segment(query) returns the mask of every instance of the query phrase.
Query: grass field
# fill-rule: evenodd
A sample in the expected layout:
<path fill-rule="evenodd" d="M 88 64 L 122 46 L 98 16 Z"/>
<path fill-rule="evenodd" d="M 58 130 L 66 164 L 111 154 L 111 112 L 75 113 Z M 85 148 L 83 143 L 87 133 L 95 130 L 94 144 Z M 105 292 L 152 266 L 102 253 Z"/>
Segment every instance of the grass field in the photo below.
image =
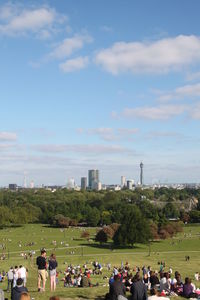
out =
<path fill-rule="evenodd" d="M 49 280 L 48 280 L 45 293 L 37 293 L 37 269 L 35 263 L 36 257 L 39 253 L 39 250 L 44 246 L 47 250 L 47 257 L 53 252 L 56 253 L 58 264 L 58 270 L 64 272 L 68 263 L 83 265 L 86 262 L 89 267 L 94 260 L 99 261 L 104 266 L 103 275 L 92 276 L 91 280 L 94 284 L 98 282 L 100 286 L 86 289 L 80 288 L 63 288 L 63 281 L 59 281 L 55 294 L 63 298 L 74 298 L 97 299 L 103 297 L 108 290 L 108 280 L 103 278 L 104 275 L 111 276 L 106 267 L 107 263 L 111 263 L 112 265 L 120 266 L 123 260 L 124 264 L 127 260 L 132 267 L 137 266 L 150 265 L 154 270 L 159 270 L 158 261 L 165 261 L 166 265 L 166 271 L 171 266 L 173 271 L 179 270 L 183 279 L 186 275 L 191 277 L 197 287 L 200 287 L 200 283 L 193 280 L 195 271 L 200 272 L 200 226 L 193 226 L 185 225 L 183 233 L 178 234 L 175 238 L 163 241 L 156 242 L 152 242 L 149 249 L 149 245 L 137 245 L 134 249 L 130 248 L 112 249 L 111 243 L 103 247 L 96 243 L 92 240 L 97 230 L 93 228 L 89 229 L 91 236 L 90 242 L 81 238 L 81 233 L 84 228 L 69 228 L 62 230 L 37 224 L 38 225 L 26 225 L 22 227 L 10 228 L 0 230 L 0 245 L 5 244 L 6 248 L 4 251 L 0 246 L 0 253 L 6 254 L 6 259 L 0 261 L 0 270 L 8 271 L 9 267 L 22 264 L 28 268 L 29 273 L 27 286 L 32 298 L 36 300 L 43 299 L 49 299 L 49 296 L 54 294 L 49 291 Z M 32 261 L 30 258 L 26 260 L 20 254 L 25 252 L 27 253 L 31 250 L 37 251 Z M 0 288 L 5 290 L 7 286 L 7 281 L 0 283 Z M 185 258 L 186 254 L 190 256 L 190 261 L 186 263 Z M 53 239 L 58 243 L 55 247 L 52 243 Z M 34 242 L 34 246 L 27 246 L 30 242 Z M 6 293 L 4 295 L 10 299 L 10 294 Z M 58 279 L 62 279 L 62 274 L 60 274 Z"/>

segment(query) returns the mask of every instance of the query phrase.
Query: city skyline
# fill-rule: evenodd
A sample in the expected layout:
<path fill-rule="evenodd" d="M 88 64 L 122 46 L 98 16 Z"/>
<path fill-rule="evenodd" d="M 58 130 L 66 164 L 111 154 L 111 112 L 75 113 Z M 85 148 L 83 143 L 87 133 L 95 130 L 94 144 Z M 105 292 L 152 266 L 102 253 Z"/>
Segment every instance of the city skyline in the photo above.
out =
<path fill-rule="evenodd" d="M 99 1 L 86 0 L 52 1 L 2 1 L 0 5 L 0 42 L 1 85 L 0 94 L 1 103 L 0 140 L 0 186 L 6 186 L 10 183 L 24 184 L 24 173 L 28 182 L 34 181 L 35 185 L 48 184 L 56 184 L 65 185 L 68 178 L 72 177 L 79 183 L 81 177 L 87 177 L 87 170 L 98 169 L 101 173 L 101 183 L 120 183 L 121 175 L 139 182 L 140 174 L 139 163 L 144 161 L 144 182 L 151 184 L 155 182 L 198 183 L 200 171 L 200 141 L 199 137 L 200 117 L 200 56 L 199 1 L 195 0 L 191 2 L 184 0 L 162 2 L 158 0 L 126 1 L 103 0 Z"/>

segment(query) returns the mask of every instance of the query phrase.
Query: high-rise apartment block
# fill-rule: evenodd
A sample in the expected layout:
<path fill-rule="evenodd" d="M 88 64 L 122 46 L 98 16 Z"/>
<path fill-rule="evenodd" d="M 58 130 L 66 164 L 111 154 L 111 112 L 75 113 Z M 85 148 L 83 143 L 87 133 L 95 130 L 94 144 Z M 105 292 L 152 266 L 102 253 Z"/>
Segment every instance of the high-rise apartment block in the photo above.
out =
<path fill-rule="evenodd" d="M 81 188 L 82 190 L 86 190 L 87 186 L 87 177 L 81 177 Z"/>
<path fill-rule="evenodd" d="M 121 176 L 121 188 L 125 187 L 126 185 L 126 180 L 125 176 Z"/>
<path fill-rule="evenodd" d="M 88 187 L 91 189 L 96 189 L 98 184 L 100 180 L 99 179 L 99 170 L 89 170 L 88 173 Z"/>

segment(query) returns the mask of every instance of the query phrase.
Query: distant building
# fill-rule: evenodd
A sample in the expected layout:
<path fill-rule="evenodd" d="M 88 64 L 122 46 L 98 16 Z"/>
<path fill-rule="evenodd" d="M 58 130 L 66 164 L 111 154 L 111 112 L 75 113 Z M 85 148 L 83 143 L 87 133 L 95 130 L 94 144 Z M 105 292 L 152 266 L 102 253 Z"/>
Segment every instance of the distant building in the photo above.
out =
<path fill-rule="evenodd" d="M 121 176 L 121 188 L 125 187 L 126 185 L 126 180 L 125 176 Z"/>
<path fill-rule="evenodd" d="M 87 177 L 81 177 L 81 188 L 82 190 L 86 190 L 87 186 Z"/>
<path fill-rule="evenodd" d="M 11 190 L 16 191 L 17 189 L 17 184 L 9 184 L 9 190 Z"/>
<path fill-rule="evenodd" d="M 99 177 L 99 170 L 89 170 L 88 173 L 88 185 L 89 189 L 96 189 L 97 184 L 100 182 Z"/>
<path fill-rule="evenodd" d="M 30 188 L 33 189 L 34 187 L 34 183 L 33 179 L 30 183 Z"/>
<path fill-rule="evenodd" d="M 67 183 L 67 188 L 70 189 L 74 189 L 75 187 L 75 182 L 74 178 L 70 178 Z"/>
<path fill-rule="evenodd" d="M 111 184 L 113 185 L 107 185 L 106 188 L 107 190 L 114 191 L 120 191 L 121 190 L 121 186 L 119 185 Z"/>
<path fill-rule="evenodd" d="M 127 188 L 130 190 L 132 190 L 134 186 L 134 180 L 127 180 Z"/>

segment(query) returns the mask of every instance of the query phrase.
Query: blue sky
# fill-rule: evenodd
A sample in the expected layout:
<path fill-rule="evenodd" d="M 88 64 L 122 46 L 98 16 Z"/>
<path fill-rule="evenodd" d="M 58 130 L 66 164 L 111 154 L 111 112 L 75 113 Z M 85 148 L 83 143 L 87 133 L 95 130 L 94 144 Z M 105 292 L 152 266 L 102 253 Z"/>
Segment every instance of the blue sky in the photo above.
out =
<path fill-rule="evenodd" d="M 99 168 L 102 183 L 119 183 L 121 174 L 128 179 L 139 180 L 139 162 L 144 161 L 144 179 L 146 183 L 168 182 L 199 182 L 200 166 L 199 152 L 200 148 L 199 128 L 200 118 L 200 37 L 199 16 L 200 2 L 180 0 L 172 1 L 146 0 L 134 1 L 130 0 L 120 1 L 67 0 L 63 1 L 0 1 L 0 80 L 1 84 L 0 95 L 1 106 L 0 131 L 0 187 L 12 183 L 23 184 L 23 178 L 25 173 L 28 183 L 32 180 L 37 184 L 65 184 L 72 176 L 78 184 L 81 176 L 87 176 L 87 169 Z"/>

